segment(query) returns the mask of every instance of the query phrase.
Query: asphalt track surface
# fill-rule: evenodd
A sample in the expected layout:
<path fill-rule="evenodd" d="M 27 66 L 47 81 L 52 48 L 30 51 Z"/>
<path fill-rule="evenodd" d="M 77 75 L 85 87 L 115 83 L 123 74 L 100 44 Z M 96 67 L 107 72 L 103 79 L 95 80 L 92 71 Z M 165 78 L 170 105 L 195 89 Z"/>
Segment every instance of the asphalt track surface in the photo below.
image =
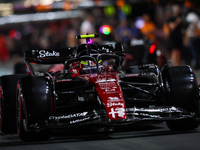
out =
<path fill-rule="evenodd" d="M 60 130 L 62 131 L 54 131 L 51 138 L 47 141 L 31 142 L 24 142 L 19 139 L 17 135 L 13 134 L 14 135 L 0 135 L 0 150 L 200 150 L 200 127 L 192 131 L 174 132 L 170 131 L 164 123 L 157 123 L 155 124 L 138 124 L 124 129 L 124 128 L 117 129 L 116 133 L 104 134 L 99 134 L 91 132 L 86 130 L 74 131 Z"/>
<path fill-rule="evenodd" d="M 30 142 L 24 142 L 20 140 L 16 134 L 6 135 L 0 134 L 0 150 L 200 150 L 200 127 L 195 130 L 189 131 L 173 132 L 169 130 L 164 122 L 163 123 L 150 123 L 134 124 L 136 125 L 116 129 L 116 132 L 107 134 L 103 134 L 95 133 L 90 130 L 83 129 L 77 130 L 56 130 L 52 132 L 52 136 L 48 141 Z M 200 82 L 200 70 L 196 70 L 196 73 L 199 84 Z"/>

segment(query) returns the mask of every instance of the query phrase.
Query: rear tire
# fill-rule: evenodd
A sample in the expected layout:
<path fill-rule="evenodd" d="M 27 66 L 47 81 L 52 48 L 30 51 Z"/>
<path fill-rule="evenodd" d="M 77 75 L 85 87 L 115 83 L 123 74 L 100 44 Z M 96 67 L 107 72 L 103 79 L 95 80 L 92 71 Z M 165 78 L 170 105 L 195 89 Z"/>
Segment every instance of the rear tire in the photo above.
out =
<path fill-rule="evenodd" d="M 21 140 L 28 141 L 34 141 L 45 140 L 49 139 L 51 131 L 47 129 L 40 129 L 40 127 L 37 131 L 35 128 L 30 129 L 30 125 L 41 124 L 45 125 L 45 121 L 47 120 L 51 113 L 51 103 L 52 91 L 50 82 L 46 78 L 42 77 L 25 77 L 20 80 L 18 84 L 18 95 L 17 109 L 18 107 L 17 114 L 17 120 L 18 134 Z"/>
<path fill-rule="evenodd" d="M 182 108 L 186 110 L 191 113 L 196 114 L 194 115 L 199 116 L 200 112 L 199 101 L 199 86 L 197 82 L 196 76 L 193 70 L 193 69 L 188 66 L 177 66 L 173 67 L 170 67 L 163 70 L 162 74 L 165 92 L 165 101 L 167 106 L 173 106 Z M 194 118 L 190 118 L 186 119 L 176 120 L 166 122 L 169 129 L 174 131 L 187 130 L 192 130 L 198 127 L 199 125 L 199 121 L 198 121 Z"/>

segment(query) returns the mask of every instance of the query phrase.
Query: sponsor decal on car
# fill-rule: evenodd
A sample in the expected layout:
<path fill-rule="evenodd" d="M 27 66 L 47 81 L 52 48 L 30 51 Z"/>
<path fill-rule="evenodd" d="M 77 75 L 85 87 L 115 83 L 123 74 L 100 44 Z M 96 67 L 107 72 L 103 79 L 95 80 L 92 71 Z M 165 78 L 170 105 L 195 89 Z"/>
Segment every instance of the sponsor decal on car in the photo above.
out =
<path fill-rule="evenodd" d="M 111 112 L 110 110 L 109 115 L 112 115 L 112 118 L 121 117 L 123 118 L 125 115 L 125 109 L 124 108 L 120 108 L 116 107 L 118 108 L 111 108 Z"/>
<path fill-rule="evenodd" d="M 51 52 L 44 50 L 40 50 L 39 52 L 39 56 L 37 57 L 41 58 L 48 57 L 60 56 L 60 53 L 56 51 Z"/>
<path fill-rule="evenodd" d="M 117 87 L 115 82 L 102 82 L 104 83 L 99 83 L 100 88 L 103 89 L 113 88 L 117 88 Z"/>
<path fill-rule="evenodd" d="M 117 88 L 118 88 L 115 82 L 101 82 L 103 83 L 99 83 L 99 86 L 100 88 L 103 92 L 103 94 L 109 94 L 118 92 Z"/>
<path fill-rule="evenodd" d="M 114 102 L 111 102 L 113 103 L 107 103 L 107 107 L 120 106 L 124 107 L 124 103 L 116 102 L 118 103 Z"/>
<path fill-rule="evenodd" d="M 82 122 L 90 119 L 90 117 L 86 117 L 88 118 L 77 119 L 77 120 L 70 121 L 70 125 L 71 124 Z"/>
<path fill-rule="evenodd" d="M 110 119 L 125 119 L 126 117 L 126 110 L 124 101 L 122 97 L 112 96 L 114 97 L 107 97 L 106 104 L 105 102 L 106 106 L 105 104 L 107 111 L 108 115 Z"/>
<path fill-rule="evenodd" d="M 124 100 L 117 98 L 119 97 L 108 97 L 108 102 L 115 102 L 122 101 Z"/>
<path fill-rule="evenodd" d="M 49 120 L 54 120 L 67 119 L 80 117 L 84 117 L 89 113 L 87 112 L 81 112 L 83 113 L 78 113 L 66 115 L 56 116 L 49 116 Z"/>

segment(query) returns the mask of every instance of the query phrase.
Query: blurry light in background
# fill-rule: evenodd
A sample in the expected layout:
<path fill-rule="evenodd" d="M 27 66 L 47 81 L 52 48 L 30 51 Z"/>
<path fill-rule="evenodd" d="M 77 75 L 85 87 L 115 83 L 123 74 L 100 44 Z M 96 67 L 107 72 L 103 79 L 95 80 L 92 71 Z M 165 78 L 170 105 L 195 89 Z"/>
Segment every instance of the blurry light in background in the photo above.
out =
<path fill-rule="evenodd" d="M 54 2 L 58 2 L 62 0 L 25 0 L 24 2 L 24 6 L 27 7 L 33 6 L 44 5 L 50 5 L 54 3 Z"/>
<path fill-rule="evenodd" d="M 19 31 L 16 31 L 16 35 L 15 38 L 16 40 L 20 40 L 22 35 L 21 34 Z"/>
<path fill-rule="evenodd" d="M 7 16 L 12 15 L 14 11 L 13 10 L 13 4 L 11 3 L 1 3 L 0 6 L 0 16 Z"/>
<path fill-rule="evenodd" d="M 9 33 L 10 38 L 15 38 L 16 34 L 16 31 L 14 30 L 10 30 Z"/>
<path fill-rule="evenodd" d="M 107 35 L 109 35 L 111 32 L 111 27 L 107 25 L 102 25 L 104 26 L 101 26 L 99 30 L 100 32 L 101 33 Z"/>
<path fill-rule="evenodd" d="M 27 7 L 25 8 L 30 7 L 32 6 L 32 4 L 31 0 L 26 0 L 24 3 L 24 7 Z"/>
<path fill-rule="evenodd" d="M 149 53 L 152 54 L 153 54 L 155 50 L 156 47 L 155 44 L 153 44 L 150 46 Z"/>
<path fill-rule="evenodd" d="M 40 4 L 43 5 L 49 5 L 53 3 L 55 1 L 53 0 L 40 0 Z"/>
<path fill-rule="evenodd" d="M 140 17 L 138 17 L 135 22 L 135 27 L 140 29 L 141 28 L 143 27 L 145 23 L 144 24 L 144 20 Z"/>
<path fill-rule="evenodd" d="M 125 3 L 125 1 L 123 0 L 117 0 L 116 3 L 116 5 L 120 8 L 124 7 Z"/>
<path fill-rule="evenodd" d="M 77 17 L 81 15 L 81 11 L 77 10 L 73 10 L 75 11 L 61 11 L 51 12 L 39 13 L 27 14 L 17 15 L 13 15 L 5 17 L 0 17 L 0 26 L 3 25 L 9 24 L 22 23 L 26 22 L 41 21 L 56 20 L 60 19 L 73 18 Z"/>
<path fill-rule="evenodd" d="M 122 11 L 127 15 L 130 15 L 132 12 L 132 6 L 130 4 L 126 4 L 122 7 Z"/>
<path fill-rule="evenodd" d="M 63 5 L 63 9 L 66 10 L 71 10 L 72 8 L 71 3 L 69 2 L 65 2 Z"/>
<path fill-rule="evenodd" d="M 108 6 L 104 8 L 104 11 L 105 15 L 110 17 L 115 15 L 115 7 L 113 6 Z"/>
<path fill-rule="evenodd" d="M 93 7 L 94 6 L 94 2 L 91 0 L 83 0 L 79 1 L 79 6 L 82 7 Z"/>

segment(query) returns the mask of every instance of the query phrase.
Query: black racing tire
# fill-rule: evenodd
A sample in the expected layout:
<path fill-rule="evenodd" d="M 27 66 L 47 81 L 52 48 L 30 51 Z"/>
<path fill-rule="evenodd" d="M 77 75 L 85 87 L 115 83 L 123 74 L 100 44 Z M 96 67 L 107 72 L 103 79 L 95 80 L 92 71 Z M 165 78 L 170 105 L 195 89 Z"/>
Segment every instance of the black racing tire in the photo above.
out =
<path fill-rule="evenodd" d="M 52 112 L 52 100 L 51 102 L 52 95 L 52 91 L 51 84 L 49 80 L 43 77 L 37 77 L 29 76 L 31 77 L 27 77 L 20 79 L 18 83 L 18 87 L 17 116 L 17 126 L 19 138 L 24 141 L 31 141 L 48 140 L 52 132 L 48 129 L 40 129 L 38 130 L 34 129 L 30 129 L 30 125 L 39 124 L 45 124 L 45 122 L 51 114 Z"/>
<path fill-rule="evenodd" d="M 5 75 L 7 76 L 2 76 L 0 79 L 0 100 L 0 128 L 3 134 L 12 134 L 17 133 L 16 118 L 16 99 L 17 91 L 16 93 L 17 87 L 17 81 L 21 78 L 25 76 L 26 75 Z"/>
<path fill-rule="evenodd" d="M 27 67 L 26 68 L 26 64 L 23 62 L 19 62 L 15 64 L 14 67 L 14 74 L 29 74 L 30 73 Z"/>
<path fill-rule="evenodd" d="M 200 112 L 199 97 L 199 87 L 196 76 L 192 68 L 188 66 L 175 66 L 173 67 L 169 67 L 164 69 L 162 73 L 163 82 L 164 84 L 165 102 L 167 106 L 173 106 L 185 109 L 186 110 L 191 113 L 196 114 L 194 115 L 199 116 Z M 199 121 L 198 121 L 194 118 L 187 118 L 189 119 L 184 119 L 168 121 L 166 122 L 169 129 L 173 131 L 189 130 L 193 130 L 199 126 Z"/>

